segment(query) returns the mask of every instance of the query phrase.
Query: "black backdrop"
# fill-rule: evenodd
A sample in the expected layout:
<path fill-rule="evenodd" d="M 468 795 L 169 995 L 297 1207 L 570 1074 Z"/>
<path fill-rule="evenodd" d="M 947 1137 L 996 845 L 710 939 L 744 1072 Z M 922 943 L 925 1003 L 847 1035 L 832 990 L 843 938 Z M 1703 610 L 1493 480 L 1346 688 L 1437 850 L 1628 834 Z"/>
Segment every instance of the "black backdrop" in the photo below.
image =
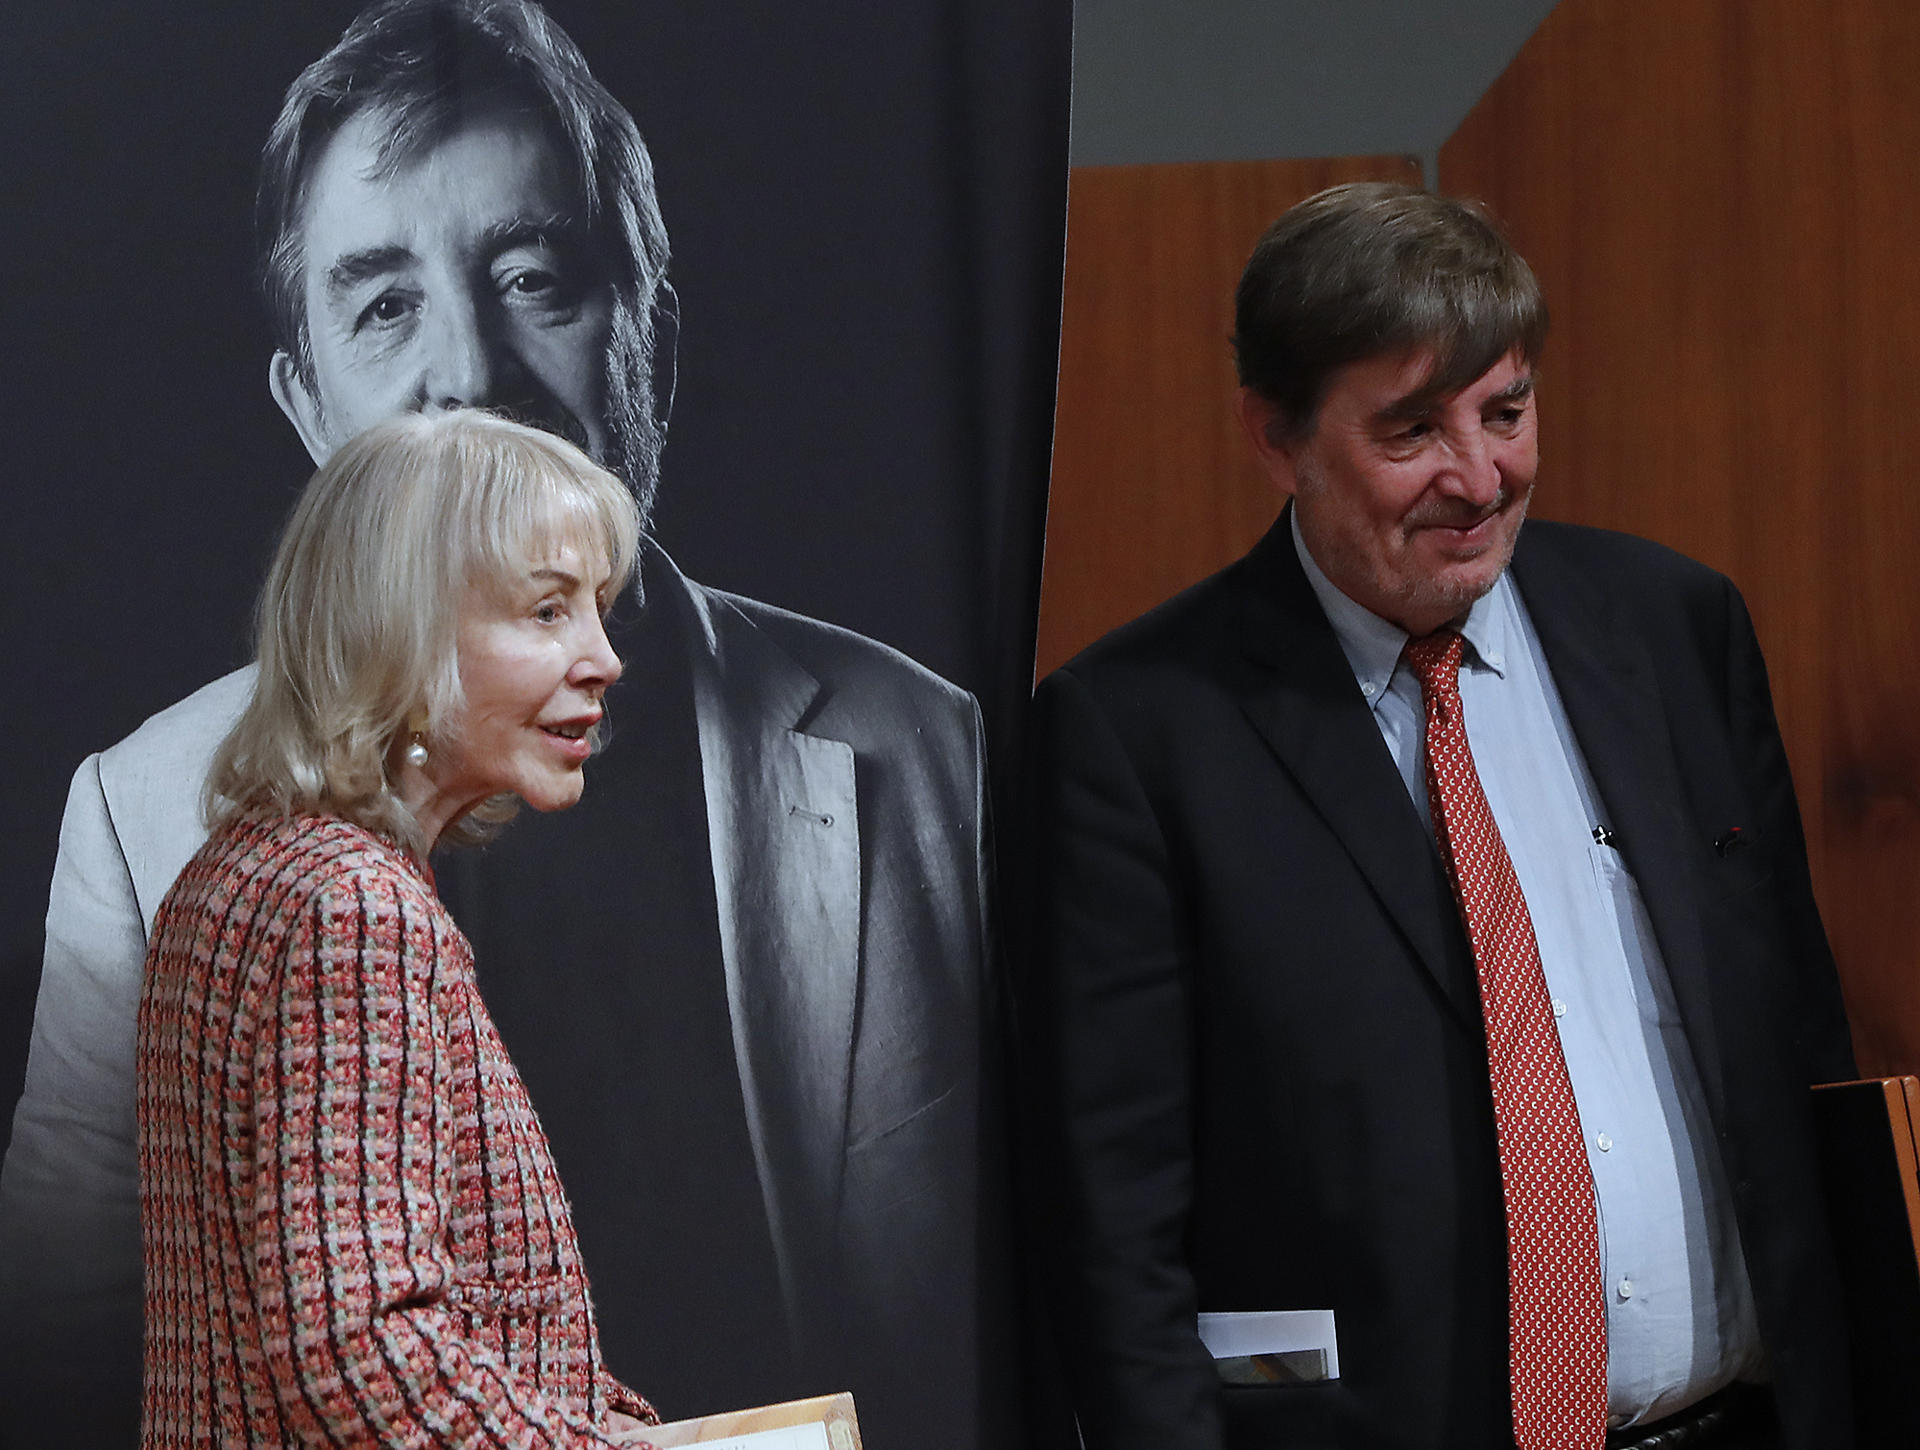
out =
<path fill-rule="evenodd" d="M 885 5 L 614 5 L 552 0 L 548 7 L 638 123 L 653 153 L 681 308 L 678 386 L 654 531 L 690 576 L 881 638 L 980 696 L 994 754 L 1006 759 L 1030 678 L 1054 374 L 1065 202 L 1070 0 L 897 0 Z M 359 4 L 80 3 L 15 8 L 0 53 L 0 189 L 8 286 L 0 287 L 0 390 L 8 430 L 0 470 L 11 514 L 0 536 L 5 678 L 12 721 L 0 863 L 0 1105 L 10 1109 L 22 1083 L 60 810 L 80 759 L 247 657 L 247 611 L 280 524 L 312 464 L 267 392 L 270 338 L 254 284 L 251 203 L 259 150 L 289 80 L 336 39 Z"/>
<path fill-rule="evenodd" d="M 682 310 L 679 381 L 655 532 L 691 577 L 842 624 L 890 643 L 980 695 L 994 743 L 1004 744 L 1029 680 L 1048 446 L 1063 226 L 1069 34 L 1068 0 L 895 0 L 887 5 L 594 5 L 556 0 L 549 8 L 639 124 L 654 155 Z M 5 408 L 4 648 L 12 721 L 0 866 L 0 1100 L 18 1097 L 38 967 L 46 892 L 67 780 L 82 757 L 247 657 L 246 615 L 277 528 L 312 465 L 266 391 L 269 336 L 252 282 L 251 198 L 259 149 L 288 81 L 335 39 L 359 6 L 82 3 L 10 10 L 0 65 L 0 191 L 7 219 L 0 311 L 0 396 Z"/>

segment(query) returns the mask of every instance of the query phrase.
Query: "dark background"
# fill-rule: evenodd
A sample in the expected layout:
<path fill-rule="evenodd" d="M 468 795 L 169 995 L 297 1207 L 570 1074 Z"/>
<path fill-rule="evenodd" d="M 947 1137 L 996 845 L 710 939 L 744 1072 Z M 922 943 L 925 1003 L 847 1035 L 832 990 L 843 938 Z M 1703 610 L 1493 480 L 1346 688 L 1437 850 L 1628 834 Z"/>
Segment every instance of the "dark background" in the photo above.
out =
<path fill-rule="evenodd" d="M 897 0 L 885 5 L 597 5 L 556 0 L 547 7 L 637 121 L 654 157 L 682 311 L 678 389 L 655 531 L 688 575 L 882 638 L 979 695 L 1001 756 L 1030 681 L 1065 213 L 1069 0 Z M 335 40 L 359 5 L 93 4 L 14 8 L 0 67 L 0 203 L 5 209 L 0 317 L 1 482 L 9 508 L 0 555 L 7 713 L 12 722 L 0 856 L 0 1100 L 8 1127 L 21 1084 L 60 812 L 73 768 L 148 716 L 248 658 L 247 612 L 280 524 L 312 465 L 266 389 L 270 336 L 254 285 L 251 204 L 259 149 L 288 82 Z"/>

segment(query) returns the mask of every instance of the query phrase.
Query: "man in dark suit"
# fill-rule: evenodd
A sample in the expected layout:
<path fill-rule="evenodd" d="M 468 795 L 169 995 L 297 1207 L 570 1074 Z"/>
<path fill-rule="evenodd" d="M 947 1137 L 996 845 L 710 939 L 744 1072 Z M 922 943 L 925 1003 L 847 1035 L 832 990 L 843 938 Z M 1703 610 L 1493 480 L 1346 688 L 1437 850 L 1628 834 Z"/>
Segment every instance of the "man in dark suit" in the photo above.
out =
<path fill-rule="evenodd" d="M 1249 556 L 1092 647 L 1044 682 L 1037 696 L 1034 1044 L 1056 1190 L 1061 1329 L 1087 1448 L 1720 1446 L 1832 1450 L 1852 1444 L 1846 1347 L 1809 1126 L 1808 1085 L 1852 1075 L 1849 1040 L 1762 662 L 1744 606 L 1729 581 L 1650 542 L 1523 519 L 1538 465 L 1533 381 L 1547 320 L 1532 272 L 1475 207 L 1401 186 L 1370 183 L 1323 192 L 1281 217 L 1255 250 L 1236 299 L 1241 420 L 1265 471 L 1293 502 Z"/>

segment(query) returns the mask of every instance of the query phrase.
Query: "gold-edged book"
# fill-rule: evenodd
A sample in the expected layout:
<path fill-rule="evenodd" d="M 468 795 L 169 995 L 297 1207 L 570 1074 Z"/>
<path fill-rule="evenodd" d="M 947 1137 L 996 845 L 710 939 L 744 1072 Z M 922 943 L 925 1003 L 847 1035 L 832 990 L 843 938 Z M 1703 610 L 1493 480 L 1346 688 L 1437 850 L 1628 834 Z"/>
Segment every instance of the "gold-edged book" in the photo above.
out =
<path fill-rule="evenodd" d="M 665 1450 L 686 1446 L 699 1446 L 706 1450 L 863 1450 L 852 1393 L 841 1393 L 682 1420 L 631 1432 L 622 1438 L 633 1443 L 647 1443 Z"/>

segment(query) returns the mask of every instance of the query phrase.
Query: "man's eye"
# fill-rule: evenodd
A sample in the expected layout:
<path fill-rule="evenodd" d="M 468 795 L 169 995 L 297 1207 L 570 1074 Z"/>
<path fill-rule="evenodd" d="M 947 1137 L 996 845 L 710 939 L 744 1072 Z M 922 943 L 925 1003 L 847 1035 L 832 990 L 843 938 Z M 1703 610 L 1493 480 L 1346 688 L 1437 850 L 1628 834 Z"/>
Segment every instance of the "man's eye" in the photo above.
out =
<path fill-rule="evenodd" d="M 389 292 L 378 297 L 361 312 L 357 326 L 389 326 L 401 320 L 412 311 L 411 301 L 400 294 Z"/>
<path fill-rule="evenodd" d="M 499 279 L 498 286 L 502 297 L 510 303 L 516 302 L 550 308 L 562 307 L 571 304 L 573 289 L 560 273 L 542 268 L 520 268 L 507 273 Z"/>
<path fill-rule="evenodd" d="M 535 607 L 534 616 L 539 623 L 557 623 L 562 617 L 561 607 L 553 601 L 545 601 Z"/>

